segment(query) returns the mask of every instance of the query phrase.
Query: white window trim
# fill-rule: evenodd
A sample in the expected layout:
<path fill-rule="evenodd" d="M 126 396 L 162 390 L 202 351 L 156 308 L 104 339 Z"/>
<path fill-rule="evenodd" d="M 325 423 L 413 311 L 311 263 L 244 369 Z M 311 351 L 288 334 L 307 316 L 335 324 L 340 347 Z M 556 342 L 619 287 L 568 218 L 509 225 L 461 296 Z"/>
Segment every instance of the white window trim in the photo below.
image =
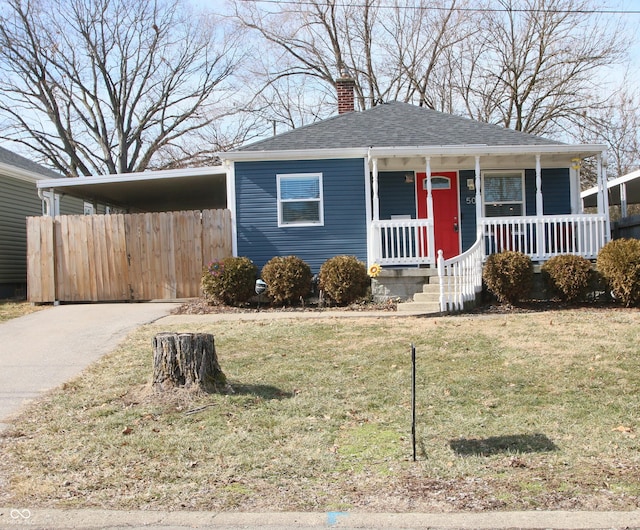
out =
<path fill-rule="evenodd" d="M 323 187 L 323 173 L 293 173 L 289 174 L 276 174 L 277 186 L 277 205 L 278 227 L 288 228 L 289 227 L 311 227 L 324 226 L 324 210 Z M 281 181 L 290 178 L 299 178 L 301 177 L 308 178 L 313 177 L 319 179 L 319 199 L 305 199 L 285 200 L 281 198 Z M 315 202 L 319 202 L 319 220 L 314 222 L 293 222 L 287 223 L 283 222 L 281 204 L 288 202 L 302 202 L 300 201 Z"/>
<path fill-rule="evenodd" d="M 522 216 L 526 216 L 526 193 L 525 170 L 486 170 L 481 173 L 482 179 L 482 213 L 485 218 L 487 214 L 486 209 L 486 204 L 493 204 L 493 202 L 487 203 L 485 192 L 486 189 L 485 184 L 485 176 L 487 175 L 491 176 L 505 174 L 515 174 L 519 173 L 521 178 L 522 200 L 520 201 L 506 201 L 500 204 L 518 204 L 522 205 Z"/>

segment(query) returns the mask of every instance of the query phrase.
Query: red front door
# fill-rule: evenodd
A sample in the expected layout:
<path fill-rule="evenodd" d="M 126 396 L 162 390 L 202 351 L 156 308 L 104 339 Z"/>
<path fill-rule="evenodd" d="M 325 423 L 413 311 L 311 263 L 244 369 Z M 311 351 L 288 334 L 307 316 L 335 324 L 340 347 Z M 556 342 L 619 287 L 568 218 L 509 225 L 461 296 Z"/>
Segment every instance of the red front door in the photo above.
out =
<path fill-rule="evenodd" d="M 442 250 L 445 259 L 458 255 L 460 251 L 460 230 L 457 172 L 437 172 L 432 174 L 432 190 L 434 223 L 435 251 Z M 417 173 L 416 184 L 418 218 L 427 218 L 427 196 L 426 173 Z"/>

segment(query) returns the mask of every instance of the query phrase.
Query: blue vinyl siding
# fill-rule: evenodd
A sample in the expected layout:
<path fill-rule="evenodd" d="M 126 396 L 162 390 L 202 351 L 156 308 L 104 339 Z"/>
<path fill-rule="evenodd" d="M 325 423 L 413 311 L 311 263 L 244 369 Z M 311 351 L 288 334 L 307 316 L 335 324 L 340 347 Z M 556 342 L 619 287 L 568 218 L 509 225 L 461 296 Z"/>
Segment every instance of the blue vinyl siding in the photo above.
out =
<path fill-rule="evenodd" d="M 463 170 L 458 173 L 460 193 L 460 226 L 462 242 L 462 253 L 471 247 L 476 239 L 476 226 L 477 228 L 476 218 L 475 189 L 470 190 L 467 185 L 467 180 L 472 179 L 475 183 L 475 170 Z"/>
<path fill-rule="evenodd" d="M 541 173 L 544 215 L 554 215 L 567 214 L 571 213 L 570 179 L 568 168 L 544 168 Z M 536 216 L 536 178 L 534 169 L 525 170 L 526 202 L 526 207 L 527 215 Z"/>
<path fill-rule="evenodd" d="M 315 273 L 323 263 L 331 257 L 344 254 L 352 255 L 365 262 L 367 255 L 366 228 L 366 206 L 364 184 L 364 161 L 360 159 L 332 159 L 324 160 L 239 162 L 235 164 L 237 229 L 238 235 L 238 255 L 249 257 L 260 268 L 274 256 L 295 255 L 307 262 Z M 278 227 L 276 174 L 323 173 L 323 190 L 324 226 Z"/>
<path fill-rule="evenodd" d="M 567 168 L 556 168 L 554 169 L 542 169 L 542 186 L 544 210 L 545 215 L 571 214 L 571 205 L 569 171 Z M 460 187 L 460 199 L 462 243 L 462 251 L 466 250 L 476 241 L 475 191 L 469 190 L 466 185 L 467 179 L 475 179 L 475 171 L 471 170 L 459 171 Z M 527 169 L 525 173 L 525 189 L 526 215 L 536 216 L 536 178 L 534 169 Z"/>
<path fill-rule="evenodd" d="M 542 172 L 542 189 L 545 215 L 558 215 L 571 213 L 571 192 L 569 172 L 568 168 L 562 168 L 558 169 L 544 169 Z"/>
<path fill-rule="evenodd" d="M 412 219 L 416 219 L 416 206 L 415 183 L 406 183 L 405 178 L 406 172 L 380 172 L 378 176 L 378 190 L 380 210 L 380 219 L 386 220 L 391 219 L 391 215 L 410 215 Z"/>

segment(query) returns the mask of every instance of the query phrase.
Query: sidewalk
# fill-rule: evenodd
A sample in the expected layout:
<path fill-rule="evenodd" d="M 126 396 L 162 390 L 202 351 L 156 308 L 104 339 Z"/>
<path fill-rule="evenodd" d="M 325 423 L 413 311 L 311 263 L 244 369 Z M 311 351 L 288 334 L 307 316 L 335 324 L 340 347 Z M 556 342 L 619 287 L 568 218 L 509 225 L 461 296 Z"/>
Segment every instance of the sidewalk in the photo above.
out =
<path fill-rule="evenodd" d="M 193 528 L 230 529 L 246 528 L 279 529 L 284 530 L 301 528 L 376 529 L 486 529 L 555 529 L 562 530 L 605 529 L 640 529 L 640 511 L 628 512 L 547 512 L 543 511 L 423 514 L 417 513 L 356 513 L 340 512 L 318 513 L 235 513 L 126 511 L 86 510 L 37 510 L 0 508 L 0 528 L 27 527 L 33 529 L 105 529 L 146 528 L 162 530 Z"/>

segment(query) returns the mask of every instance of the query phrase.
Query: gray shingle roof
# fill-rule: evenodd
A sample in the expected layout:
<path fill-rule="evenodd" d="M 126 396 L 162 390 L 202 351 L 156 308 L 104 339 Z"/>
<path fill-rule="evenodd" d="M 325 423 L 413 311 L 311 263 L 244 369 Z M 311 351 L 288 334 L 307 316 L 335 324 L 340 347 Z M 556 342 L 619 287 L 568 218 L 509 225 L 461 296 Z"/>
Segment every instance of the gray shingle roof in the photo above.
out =
<path fill-rule="evenodd" d="M 28 171 L 35 173 L 38 173 L 48 178 L 62 178 L 62 175 L 40 165 L 26 158 L 0 146 L 0 162 L 9 165 Z"/>
<path fill-rule="evenodd" d="M 265 151 L 386 147 L 401 147 L 480 144 L 494 146 L 517 145 L 562 145 L 561 143 L 537 136 L 493 125 L 400 102 L 392 102 L 376 106 L 361 112 L 352 112 L 340 115 L 251 144 L 238 148 L 237 151 Z"/>

